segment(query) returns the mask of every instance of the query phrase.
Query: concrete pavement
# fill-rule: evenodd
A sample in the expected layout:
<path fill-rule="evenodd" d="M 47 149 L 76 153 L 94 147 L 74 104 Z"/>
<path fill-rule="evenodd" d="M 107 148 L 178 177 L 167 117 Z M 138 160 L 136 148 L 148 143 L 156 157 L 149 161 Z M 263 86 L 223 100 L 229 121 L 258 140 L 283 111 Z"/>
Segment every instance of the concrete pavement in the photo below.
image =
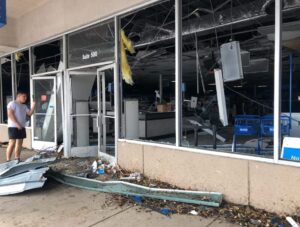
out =
<path fill-rule="evenodd" d="M 205 219 L 198 216 L 186 215 L 179 215 L 175 214 L 170 217 L 167 217 L 155 212 L 150 212 L 133 205 L 125 205 L 121 208 L 115 203 L 111 202 L 111 196 L 108 194 L 85 190 L 80 189 L 63 185 L 51 180 L 46 183 L 44 188 L 25 192 L 17 195 L 7 196 L 0 197 L 0 227 L 20 226 L 27 227 L 37 226 L 42 227 L 46 226 L 61 227 L 79 226 L 86 227 L 90 227 L 94 226 L 98 227 L 103 226 L 107 227 L 114 226 L 130 227 L 135 226 L 149 226 L 178 227 L 183 226 L 196 227 L 222 227 L 237 226 L 220 221 L 218 218 L 212 219 L 211 218 Z M 0 148 L 0 162 L 3 162 L 5 157 L 4 150 Z M 23 153 L 23 159 L 33 154 L 29 151 Z"/>

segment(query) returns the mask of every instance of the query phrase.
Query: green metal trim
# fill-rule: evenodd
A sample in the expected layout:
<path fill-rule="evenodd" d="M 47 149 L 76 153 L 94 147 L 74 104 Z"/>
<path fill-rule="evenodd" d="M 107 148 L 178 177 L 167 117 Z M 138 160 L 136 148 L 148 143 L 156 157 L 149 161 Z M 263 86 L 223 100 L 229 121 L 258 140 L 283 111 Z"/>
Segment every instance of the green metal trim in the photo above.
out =
<path fill-rule="evenodd" d="M 59 182 L 67 185 L 76 187 L 84 189 L 92 190 L 102 192 L 118 194 L 128 196 L 138 196 L 156 199 L 166 200 L 207 206 L 219 207 L 222 201 L 223 197 L 221 193 L 180 190 L 166 189 L 152 188 L 130 183 L 121 181 L 108 181 L 104 182 L 96 180 L 74 176 L 64 174 L 52 171 L 47 174 L 47 177 L 50 177 Z"/>

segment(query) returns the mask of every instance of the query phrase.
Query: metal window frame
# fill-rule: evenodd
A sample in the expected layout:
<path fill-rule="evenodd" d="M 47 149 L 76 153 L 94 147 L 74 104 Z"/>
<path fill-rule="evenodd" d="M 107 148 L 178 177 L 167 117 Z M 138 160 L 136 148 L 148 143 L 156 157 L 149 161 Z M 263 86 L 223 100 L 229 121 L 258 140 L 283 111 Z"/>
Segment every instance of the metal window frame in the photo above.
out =
<path fill-rule="evenodd" d="M 275 42 L 274 46 L 275 50 L 274 51 L 274 138 L 273 136 L 274 144 L 273 149 L 274 153 L 273 154 L 274 162 L 278 163 L 279 159 L 279 155 L 281 150 L 281 95 L 282 91 L 281 93 L 282 61 L 281 63 L 282 57 L 282 0 L 275 0 Z"/>
<path fill-rule="evenodd" d="M 38 149 L 43 150 L 49 148 L 54 148 L 50 150 L 55 150 L 55 149 L 57 145 L 57 94 L 57 85 L 56 87 L 57 80 L 55 72 L 51 77 L 51 75 L 47 76 L 35 76 L 31 77 L 30 81 L 30 85 L 32 94 L 33 94 L 33 90 L 34 86 L 33 84 L 35 80 L 53 80 L 54 86 L 55 97 L 54 98 L 55 112 L 53 113 L 54 117 L 54 140 L 53 142 L 43 141 L 35 141 L 34 138 L 34 132 L 33 127 L 35 124 L 34 115 L 31 116 L 31 120 L 32 124 L 31 123 L 32 135 L 31 141 L 32 143 L 32 147 L 35 149 L 40 150 Z M 36 147 L 33 146 L 35 143 Z"/>
<path fill-rule="evenodd" d="M 175 127 L 176 145 L 177 147 L 181 146 L 182 136 L 182 0 L 175 0 L 175 104 L 176 102 L 175 111 Z"/>
<path fill-rule="evenodd" d="M 106 154 L 108 153 L 103 153 L 101 150 L 101 136 L 103 132 L 103 143 L 106 147 L 106 142 L 104 134 L 106 134 L 106 120 L 105 120 L 107 116 L 105 114 L 106 110 L 106 106 L 105 102 L 103 102 L 104 99 L 105 101 L 105 73 L 104 71 L 109 69 L 113 69 L 114 73 L 114 88 L 117 83 L 115 80 L 116 74 L 115 76 L 116 67 L 117 67 L 115 63 L 101 67 L 97 69 L 98 89 L 98 116 L 101 116 L 102 124 L 98 131 L 99 131 L 98 135 L 99 143 L 99 149 L 100 149 L 98 153 L 99 157 L 101 155 L 109 161 L 113 163 L 116 163 L 117 157 L 117 144 L 119 132 L 119 128 L 120 127 L 116 126 L 118 119 L 116 111 L 117 113 L 119 109 L 115 102 L 114 117 L 110 117 L 114 119 L 115 141 L 115 155 L 113 156 Z M 114 89 L 114 103 L 116 100 L 116 93 Z M 101 109 L 103 114 L 101 115 Z M 102 103 L 101 104 L 101 100 L 102 98 Z M 101 127 L 103 127 L 102 129 L 101 131 Z"/>
<path fill-rule="evenodd" d="M 114 29 L 115 27 L 115 56 L 114 77 L 114 95 L 115 115 L 115 159 L 117 164 L 118 162 L 118 139 L 120 138 L 121 132 L 122 106 L 123 95 L 122 92 L 122 80 L 120 77 L 120 67 L 119 69 L 120 61 L 120 17 L 116 16 L 114 19 L 115 24 Z"/>
<path fill-rule="evenodd" d="M 15 53 L 13 53 L 9 56 L 11 56 L 11 78 L 12 94 L 12 99 L 15 100 L 16 98 L 16 68 Z"/>

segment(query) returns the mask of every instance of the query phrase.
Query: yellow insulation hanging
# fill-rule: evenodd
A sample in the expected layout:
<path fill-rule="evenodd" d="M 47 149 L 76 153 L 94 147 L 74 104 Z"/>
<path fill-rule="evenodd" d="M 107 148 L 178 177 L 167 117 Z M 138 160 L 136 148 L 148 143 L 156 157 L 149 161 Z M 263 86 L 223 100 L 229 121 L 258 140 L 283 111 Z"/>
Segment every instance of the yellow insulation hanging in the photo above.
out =
<path fill-rule="evenodd" d="M 19 52 L 16 52 L 15 55 L 15 59 L 18 63 L 20 61 L 22 56 L 23 56 L 23 53 Z"/>
<path fill-rule="evenodd" d="M 123 77 L 123 78 L 127 84 L 133 85 L 134 83 L 132 79 L 132 71 L 130 66 L 129 66 L 127 57 L 126 53 L 126 49 L 132 54 L 136 53 L 135 52 L 132 41 L 128 38 L 126 36 L 124 31 L 122 29 L 121 31 L 120 49 L 121 51 L 121 69 Z"/>

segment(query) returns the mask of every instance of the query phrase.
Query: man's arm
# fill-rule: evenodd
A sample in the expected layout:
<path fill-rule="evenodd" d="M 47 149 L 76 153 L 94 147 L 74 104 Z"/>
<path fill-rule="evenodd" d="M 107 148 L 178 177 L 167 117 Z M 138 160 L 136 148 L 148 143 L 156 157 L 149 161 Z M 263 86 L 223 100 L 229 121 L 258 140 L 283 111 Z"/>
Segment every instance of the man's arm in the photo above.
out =
<path fill-rule="evenodd" d="M 27 116 L 31 117 L 34 112 L 36 104 L 34 100 L 32 103 L 32 106 L 30 110 L 26 113 L 27 115 Z"/>
<path fill-rule="evenodd" d="M 8 118 L 14 123 L 15 123 L 18 129 L 22 129 L 22 127 L 18 121 L 17 120 L 14 113 L 14 110 L 10 108 L 7 109 Z"/>

